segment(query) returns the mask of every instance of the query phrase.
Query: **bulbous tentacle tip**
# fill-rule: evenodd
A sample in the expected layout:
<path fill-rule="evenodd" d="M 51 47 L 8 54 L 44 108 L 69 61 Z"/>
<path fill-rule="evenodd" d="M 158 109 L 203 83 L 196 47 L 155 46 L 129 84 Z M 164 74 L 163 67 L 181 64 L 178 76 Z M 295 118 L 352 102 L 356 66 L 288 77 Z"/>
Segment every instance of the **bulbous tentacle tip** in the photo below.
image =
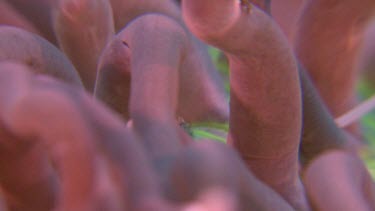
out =
<path fill-rule="evenodd" d="M 58 4 L 57 11 L 62 14 L 73 19 L 73 14 L 74 14 L 79 10 L 80 6 L 78 6 L 76 1 L 66 0 L 60 0 Z"/>
<path fill-rule="evenodd" d="M 91 14 L 99 9 L 99 1 L 97 0 L 59 0 L 59 3 L 57 9 L 59 15 L 69 19 L 72 21 L 77 20 L 86 20 L 88 14 Z"/>
<path fill-rule="evenodd" d="M 223 33 L 235 23 L 240 16 L 241 12 L 241 4 L 239 0 L 230 0 L 232 1 L 224 0 L 211 1 L 191 0 L 183 0 L 182 3 L 182 10 L 183 18 L 188 28 L 198 37 L 204 40 L 210 40 L 212 37 L 215 38 L 219 36 Z M 246 5 L 246 2 L 243 3 Z"/>

